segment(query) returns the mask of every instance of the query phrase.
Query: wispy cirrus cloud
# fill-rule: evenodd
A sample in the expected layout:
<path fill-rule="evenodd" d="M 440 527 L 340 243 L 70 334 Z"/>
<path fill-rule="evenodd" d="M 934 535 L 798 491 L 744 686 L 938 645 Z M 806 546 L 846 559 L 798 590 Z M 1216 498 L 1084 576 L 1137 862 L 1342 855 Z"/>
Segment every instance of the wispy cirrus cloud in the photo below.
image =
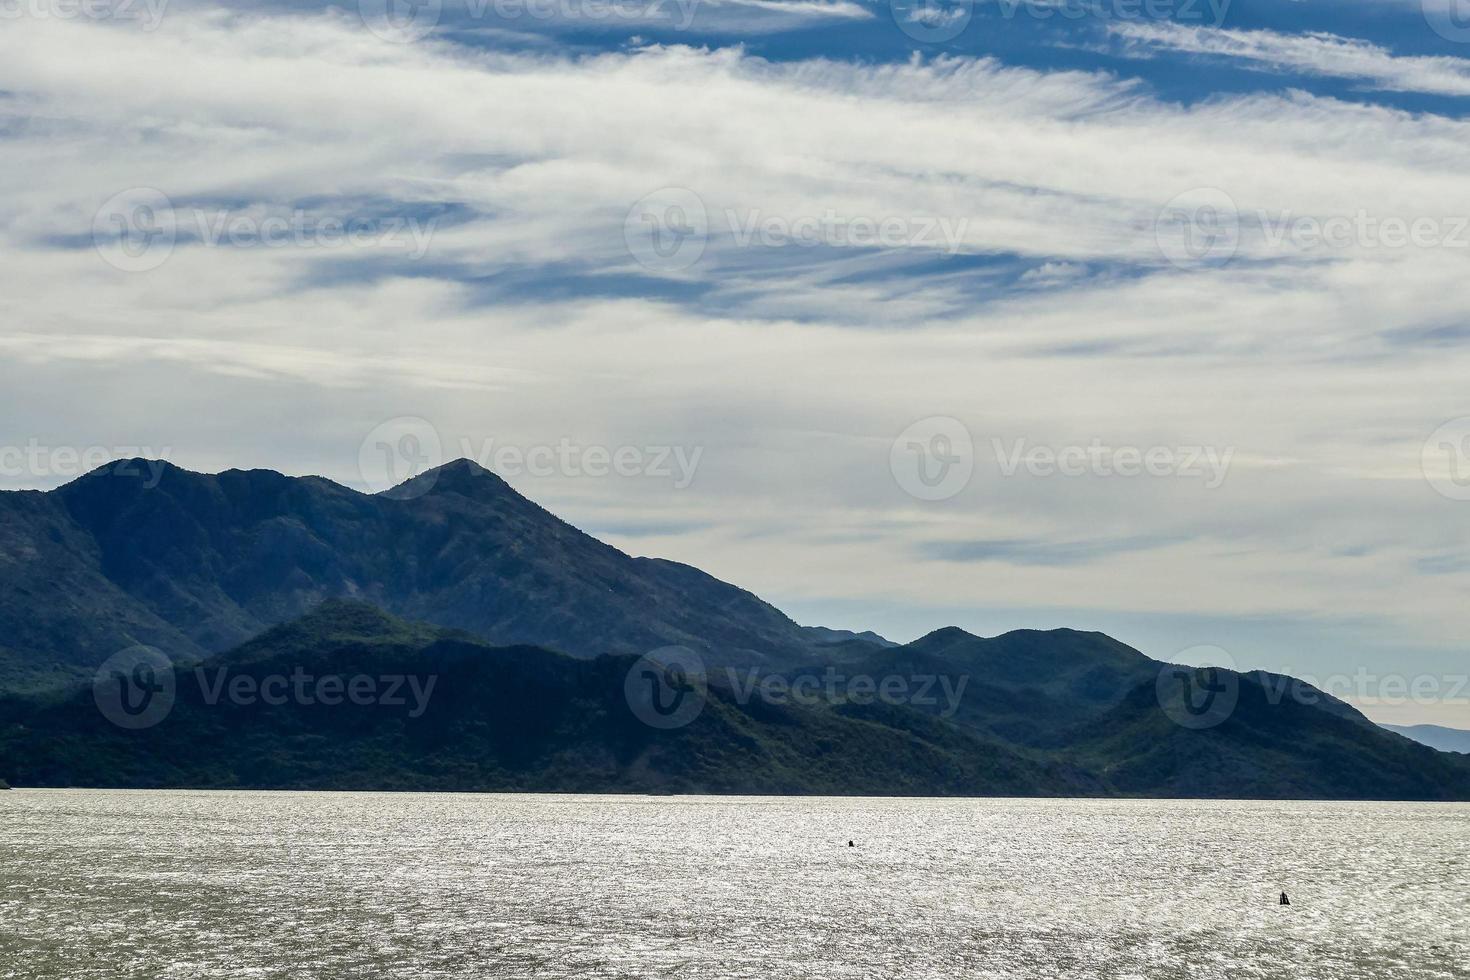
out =
<path fill-rule="evenodd" d="M 1366 41 L 1324 33 L 1288 34 L 1265 30 L 1237 30 L 1157 22 L 1131 22 L 1108 25 L 1110 34 L 1124 42 L 1124 52 L 1140 58 L 1170 52 L 1208 56 L 1235 61 L 1257 69 L 1355 80 L 1372 89 L 1461 97 L 1470 95 L 1470 59 L 1445 56 L 1397 56 L 1387 48 Z"/>

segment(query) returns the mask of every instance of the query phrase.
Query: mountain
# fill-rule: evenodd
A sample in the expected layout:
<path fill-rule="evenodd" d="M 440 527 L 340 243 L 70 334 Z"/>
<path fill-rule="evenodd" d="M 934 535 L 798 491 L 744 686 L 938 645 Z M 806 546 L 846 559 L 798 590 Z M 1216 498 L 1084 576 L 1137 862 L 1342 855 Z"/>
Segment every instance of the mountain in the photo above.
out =
<path fill-rule="evenodd" d="M 696 649 L 713 663 L 786 664 L 802 661 L 831 641 L 825 633 L 811 633 L 754 595 L 684 564 L 626 555 L 565 523 L 512 490 L 502 479 L 469 461 L 460 459 L 383 494 L 366 495 L 317 477 L 294 478 L 262 470 L 200 474 L 152 461 L 113 463 L 52 492 L 0 492 L 0 690 L 34 690 L 87 677 L 108 655 L 135 644 L 153 645 L 179 661 L 198 660 L 228 649 L 331 598 L 362 599 L 408 618 L 471 632 L 494 643 L 538 645 L 579 657 L 646 651 L 675 643 Z"/>
<path fill-rule="evenodd" d="M 884 795 L 1037 795 L 1099 792 L 1091 778 L 1054 761 L 1036 760 L 908 709 L 840 703 L 815 707 L 740 700 L 730 688 L 711 683 L 702 712 L 684 727 L 662 731 L 639 720 L 624 689 L 637 658 L 622 656 L 576 659 L 533 647 L 494 647 L 465 634 L 401 621 L 363 603 L 335 602 L 200 665 L 173 669 L 173 707 L 154 727 L 126 731 L 99 713 L 90 686 L 66 694 L 0 700 L 0 777 L 25 786 L 236 788 Z M 350 691 L 355 678 L 371 679 L 378 694 L 389 690 L 388 678 L 407 677 L 395 696 L 404 704 L 301 701 L 265 704 L 269 678 L 281 678 L 279 692 L 296 676 L 312 679 L 301 690 L 319 691 L 322 678 L 340 678 L 340 691 Z M 260 693 L 232 699 L 236 684 Z"/>
<path fill-rule="evenodd" d="M 683 727 L 663 728 L 641 695 L 650 660 L 617 654 L 581 660 L 532 646 L 496 647 L 467 633 L 398 619 L 366 603 L 331 600 L 309 614 L 199 664 L 173 666 L 146 677 L 149 688 L 170 693 L 166 711 L 148 728 L 121 727 L 115 705 L 99 710 L 111 683 L 0 699 L 0 778 L 21 786 L 881 795 L 1151 796 L 1470 800 L 1470 759 L 1430 749 L 1247 675 L 1219 672 L 1236 692 L 1228 711 L 1200 730 L 1189 728 L 1187 707 L 1154 678 L 1115 699 L 1083 681 L 1092 671 L 1055 648 L 1095 652 L 1127 666 L 1133 659 L 1096 634 L 1012 636 L 1004 643 L 946 633 L 939 649 L 1011 653 L 1012 672 L 1024 672 L 1023 655 L 1056 663 L 1071 680 L 1049 685 L 987 685 L 993 693 L 1035 697 L 1034 710 L 1072 710 L 1090 721 L 1053 727 L 1040 747 L 987 735 L 984 702 L 970 706 L 967 686 L 955 683 L 969 720 L 839 685 L 830 696 L 807 700 L 762 696 L 733 669 L 710 671 L 705 684 L 663 673 L 674 711 L 689 697 L 703 708 Z M 895 649 L 891 667 L 932 663 Z"/>
<path fill-rule="evenodd" d="M 1424 724 L 1409 726 L 1381 725 L 1381 727 L 1443 752 L 1470 753 L 1470 731 L 1455 729 L 1442 726 Z"/>
<path fill-rule="evenodd" d="M 1072 730 L 1115 706 L 1137 685 L 1153 682 L 1164 665 L 1104 634 L 1066 629 L 1013 631 L 994 638 L 979 637 L 953 626 L 935 631 L 907 645 L 886 649 L 860 648 L 841 661 L 847 671 L 874 676 L 934 676 L 965 680 L 964 694 L 948 717 L 959 725 L 989 737 L 1040 748 L 1060 747 Z M 934 713 L 943 713 L 949 705 L 938 703 L 930 707 Z"/>
<path fill-rule="evenodd" d="M 0 776 L 16 785 L 194 786 L 965 795 L 1123 795 L 1282 798 L 1470 799 L 1470 757 L 1437 751 L 1375 726 L 1349 705 L 1283 675 L 1194 670 L 1161 663 L 1101 633 L 1062 629 L 980 637 L 950 626 L 900 646 L 875 635 L 801 626 L 753 595 L 685 565 L 625 555 L 559 520 L 468 460 L 450 464 L 382 494 L 365 495 L 323 479 L 244 470 L 210 476 L 137 461 L 105 468 L 49 493 L 0 492 Z M 146 678 L 170 678 L 177 701 L 163 724 L 135 731 L 108 720 L 89 684 L 104 659 L 141 643 L 170 658 Z M 395 677 L 437 685 L 420 712 L 362 705 L 238 703 L 218 685 L 239 682 L 247 691 L 306 673 L 344 687 Z M 655 676 L 637 657 L 673 645 L 694 649 L 709 669 L 705 710 L 687 727 L 664 730 L 637 712 L 631 691 Z M 145 674 L 117 670 L 102 679 L 122 690 Z"/>
<path fill-rule="evenodd" d="M 856 641 L 861 643 L 884 648 L 899 646 L 894 642 L 873 631 L 855 631 L 818 626 L 803 627 L 805 635 L 817 643 L 825 645 L 847 644 Z"/>
<path fill-rule="evenodd" d="M 1183 688 L 1160 684 L 1140 685 L 1111 710 L 1077 733 L 1068 754 L 1122 794 L 1151 797 L 1215 797 L 1307 799 L 1470 800 L 1470 760 L 1438 751 L 1382 730 L 1345 703 L 1318 701 L 1326 696 L 1303 684 L 1291 693 L 1267 682 L 1274 676 L 1210 669 L 1209 683 L 1229 693 L 1229 708 L 1200 728 L 1191 728 Z"/>

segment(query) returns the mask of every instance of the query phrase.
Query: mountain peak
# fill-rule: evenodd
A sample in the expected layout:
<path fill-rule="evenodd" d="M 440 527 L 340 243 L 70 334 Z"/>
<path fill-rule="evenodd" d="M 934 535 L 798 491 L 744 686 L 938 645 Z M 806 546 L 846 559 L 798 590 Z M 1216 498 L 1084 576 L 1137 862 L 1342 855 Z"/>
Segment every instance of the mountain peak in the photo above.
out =
<path fill-rule="evenodd" d="M 441 465 L 431 472 L 437 472 L 444 475 L 486 476 L 496 476 L 491 470 L 468 457 L 460 457 Z"/>
<path fill-rule="evenodd" d="M 505 481 L 491 470 L 466 457 L 462 457 L 421 473 L 386 491 L 382 495 L 390 498 L 409 499 L 432 492 L 453 493 L 465 496 L 480 496 L 488 492 L 513 491 Z"/>
<path fill-rule="evenodd" d="M 410 640 L 427 642 L 446 632 L 427 624 L 400 619 L 370 602 L 349 598 L 330 598 L 309 609 L 299 617 L 274 626 L 222 656 L 237 663 L 247 662 L 284 650 L 298 651 L 303 654 L 349 643 L 359 644 Z"/>
<path fill-rule="evenodd" d="M 110 460 L 62 485 L 63 487 L 102 477 L 134 477 L 152 486 L 156 485 L 163 476 L 170 474 L 185 474 L 193 476 L 201 475 L 161 458 L 132 457 Z"/>
<path fill-rule="evenodd" d="M 968 640 L 980 639 L 981 638 L 957 626 L 947 626 L 936 629 L 914 641 L 911 645 L 918 646 L 930 646 L 953 643 Z"/>

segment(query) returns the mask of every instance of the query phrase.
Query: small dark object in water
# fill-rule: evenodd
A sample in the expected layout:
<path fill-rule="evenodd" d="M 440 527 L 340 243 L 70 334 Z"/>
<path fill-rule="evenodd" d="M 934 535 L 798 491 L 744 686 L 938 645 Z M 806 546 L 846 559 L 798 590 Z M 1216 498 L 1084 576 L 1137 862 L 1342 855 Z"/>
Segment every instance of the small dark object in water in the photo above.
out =
<path fill-rule="evenodd" d="M 1280 895 L 1279 904 L 1282 906 L 1288 906 L 1291 904 L 1286 892 L 1282 891 Z"/>
<path fill-rule="evenodd" d="M 848 845 L 849 847 L 853 847 L 855 846 L 853 841 L 851 840 L 850 840 Z"/>

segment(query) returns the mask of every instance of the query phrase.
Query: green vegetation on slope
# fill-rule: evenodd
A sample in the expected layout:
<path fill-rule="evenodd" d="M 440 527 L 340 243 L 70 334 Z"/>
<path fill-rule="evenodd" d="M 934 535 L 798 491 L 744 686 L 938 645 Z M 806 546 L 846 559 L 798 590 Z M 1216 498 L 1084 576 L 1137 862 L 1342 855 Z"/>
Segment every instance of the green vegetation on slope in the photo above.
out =
<path fill-rule="evenodd" d="M 20 785 L 142 787 L 677 792 L 902 795 L 908 794 L 1023 795 L 1094 790 L 1087 780 L 907 709 L 849 705 L 816 708 L 774 705 L 757 699 L 741 705 L 729 689 L 713 685 L 703 712 L 687 727 L 661 732 L 635 718 L 624 697 L 624 679 L 636 658 L 611 656 L 582 661 L 531 647 L 496 648 L 459 634 L 403 622 L 360 604 L 330 603 L 306 619 L 276 629 L 227 655 L 175 672 L 176 701 L 170 714 L 154 728 L 126 732 L 101 717 L 87 688 L 57 703 L 13 700 L 0 707 L 0 774 Z M 243 676 L 251 689 L 271 676 L 341 677 L 344 690 L 354 678 L 410 677 L 431 694 L 417 718 L 411 683 L 401 687 L 406 704 L 235 704 L 226 693 L 209 704 L 210 689 L 226 692 Z"/>
<path fill-rule="evenodd" d="M 1286 695 L 1264 675 L 1235 675 L 1240 695 L 1233 712 L 1215 727 L 1194 731 L 1177 723 L 1182 705 L 1160 700 L 1154 678 L 1112 698 L 1113 676 L 1160 666 L 1095 634 L 1033 634 L 960 644 L 969 654 L 896 648 L 872 666 L 891 671 L 963 666 L 977 674 L 952 719 L 934 709 L 841 694 L 809 703 L 773 703 L 713 673 L 704 709 L 692 723 L 669 731 L 651 727 L 630 709 L 623 686 L 637 659 L 623 655 L 578 660 L 535 647 L 494 647 L 463 633 L 397 619 L 367 604 L 334 600 L 219 657 L 175 668 L 173 709 L 154 727 L 130 732 L 100 713 L 90 688 L 0 702 L 0 776 L 15 785 L 38 786 L 887 795 L 1117 795 L 1284 798 L 1470 799 L 1470 758 L 1439 753 L 1373 726 L 1344 704 L 1324 708 Z M 1004 741 L 992 733 L 1010 728 L 1025 710 L 1035 715 L 1026 740 Z M 371 695 L 358 704 L 345 696 L 358 683 Z M 328 678 L 339 704 L 319 703 Z"/>
<path fill-rule="evenodd" d="M 1119 706 L 1080 732 L 1069 753 L 1082 765 L 1090 766 L 1120 793 L 1149 797 L 1326 798 L 1341 799 L 1470 800 L 1470 765 L 1462 758 L 1439 752 L 1372 725 L 1355 712 L 1348 716 L 1330 701 L 1330 711 L 1261 681 L 1262 675 L 1219 672 L 1235 679 L 1239 692 L 1232 712 L 1217 725 L 1195 731 L 1179 724 L 1182 692 L 1170 692 L 1165 703 L 1175 714 L 1161 710 L 1156 684 L 1139 685 Z"/>

